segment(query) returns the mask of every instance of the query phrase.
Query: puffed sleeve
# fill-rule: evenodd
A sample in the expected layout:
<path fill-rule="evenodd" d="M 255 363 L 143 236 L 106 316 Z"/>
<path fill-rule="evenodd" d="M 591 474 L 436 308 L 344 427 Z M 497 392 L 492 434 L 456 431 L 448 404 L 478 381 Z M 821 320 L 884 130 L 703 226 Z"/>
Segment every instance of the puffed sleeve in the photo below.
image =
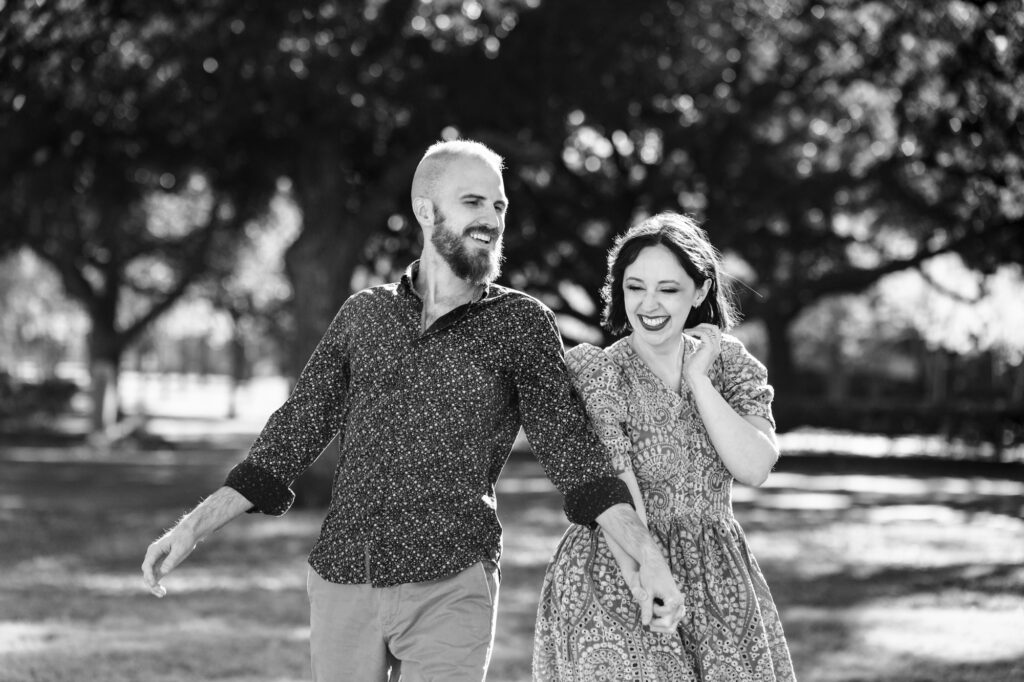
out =
<path fill-rule="evenodd" d="M 767 419 L 774 429 L 776 425 L 772 414 L 771 405 L 774 395 L 774 388 L 768 383 L 766 367 L 748 351 L 740 340 L 730 335 L 723 335 L 721 353 L 719 357 L 719 391 L 732 408 L 741 416 L 757 416 Z"/>
<path fill-rule="evenodd" d="M 619 370 L 604 351 L 590 344 L 581 344 L 566 352 L 566 364 L 574 388 L 583 401 L 593 428 L 609 452 L 616 474 L 631 469 L 631 445 L 622 428 L 625 418 L 625 402 L 621 392 Z"/>

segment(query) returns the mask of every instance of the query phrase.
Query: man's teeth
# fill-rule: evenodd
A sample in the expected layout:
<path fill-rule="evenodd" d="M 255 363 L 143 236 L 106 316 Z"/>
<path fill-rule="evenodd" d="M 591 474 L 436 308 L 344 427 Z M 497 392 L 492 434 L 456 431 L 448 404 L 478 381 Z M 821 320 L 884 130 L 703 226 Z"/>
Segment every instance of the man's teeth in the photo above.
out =
<path fill-rule="evenodd" d="M 480 233 L 471 233 L 470 236 L 474 239 L 483 243 L 487 244 L 491 243 L 491 238 L 489 235 Z"/>

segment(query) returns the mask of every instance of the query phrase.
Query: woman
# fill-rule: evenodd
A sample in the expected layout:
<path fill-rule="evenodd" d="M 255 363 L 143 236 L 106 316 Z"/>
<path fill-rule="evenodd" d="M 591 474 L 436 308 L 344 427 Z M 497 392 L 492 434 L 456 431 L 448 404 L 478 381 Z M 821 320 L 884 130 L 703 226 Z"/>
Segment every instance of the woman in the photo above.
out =
<path fill-rule="evenodd" d="M 686 614 L 677 630 L 667 633 L 643 626 L 633 592 L 639 589 L 636 564 L 598 531 L 576 525 L 566 532 L 547 569 L 538 610 L 533 663 L 534 679 L 545 681 L 789 681 L 795 679 L 783 630 L 769 589 L 731 509 L 732 479 L 756 486 L 764 482 L 778 456 L 771 406 L 773 394 L 764 368 L 735 337 L 722 334 L 733 326 L 737 316 L 720 278 L 720 257 L 702 229 L 685 216 L 665 212 L 642 221 L 617 239 L 608 259 L 608 272 L 602 294 L 605 304 L 603 325 L 614 334 L 629 334 L 603 350 L 586 344 L 571 349 L 565 357 L 576 387 L 653 537 L 660 545 L 686 598 Z"/>

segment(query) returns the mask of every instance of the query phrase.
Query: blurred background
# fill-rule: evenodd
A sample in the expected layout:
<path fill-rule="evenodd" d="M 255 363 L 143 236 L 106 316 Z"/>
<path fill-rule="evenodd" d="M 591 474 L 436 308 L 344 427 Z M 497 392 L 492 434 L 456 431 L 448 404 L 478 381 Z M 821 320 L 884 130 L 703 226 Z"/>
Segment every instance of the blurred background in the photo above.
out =
<path fill-rule="evenodd" d="M 136 575 L 146 544 L 220 482 L 282 399 L 342 301 L 358 289 L 395 279 L 418 252 L 420 235 L 407 204 L 412 171 L 429 143 L 461 136 L 481 140 L 505 157 L 509 210 L 503 283 L 537 296 L 555 311 L 567 346 L 610 341 L 598 326 L 600 289 L 611 239 L 638 218 L 663 209 L 696 216 L 722 251 L 745 318 L 736 333 L 769 368 L 784 456 L 765 489 L 737 489 L 737 512 L 776 592 L 802 680 L 1007 680 L 1024 678 L 1024 109 L 1024 8 L 1019 1 L 697 0 L 361 0 L 326 2 L 0 0 L 0 542 L 0 680 L 295 680 L 308 677 L 302 565 L 322 514 L 333 460 L 325 455 L 299 483 L 300 507 L 283 520 L 243 519 L 182 572 L 179 602 L 146 600 Z M 528 679 L 533 610 L 543 566 L 565 524 L 559 503 L 520 442 L 502 479 L 507 559 L 493 680 Z"/>

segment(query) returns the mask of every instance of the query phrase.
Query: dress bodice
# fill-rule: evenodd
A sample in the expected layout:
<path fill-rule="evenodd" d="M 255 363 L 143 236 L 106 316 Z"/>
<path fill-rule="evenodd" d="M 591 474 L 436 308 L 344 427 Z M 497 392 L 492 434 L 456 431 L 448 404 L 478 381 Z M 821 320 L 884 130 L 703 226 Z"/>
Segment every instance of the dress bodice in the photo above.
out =
<path fill-rule="evenodd" d="M 637 354 L 625 338 L 603 350 L 590 346 L 578 346 L 567 353 L 567 363 L 598 432 L 609 449 L 619 471 L 630 466 L 637 479 L 645 504 L 649 523 L 660 524 L 687 517 L 710 518 L 731 517 L 732 476 L 714 449 L 686 381 L 681 380 L 679 395 L 669 389 Z M 771 420 L 771 401 L 773 394 L 764 366 L 751 355 L 735 337 L 724 336 L 722 350 L 712 367 L 710 378 L 714 386 L 739 414 L 760 416 Z M 695 352 L 697 341 L 685 336 L 684 356 Z"/>
<path fill-rule="evenodd" d="M 606 446 L 615 469 L 634 471 L 644 499 L 650 532 L 686 599 L 686 615 L 675 635 L 656 633 L 642 625 L 640 610 L 601 531 L 574 524 L 566 531 L 546 571 L 538 608 L 533 661 L 534 680 L 566 682 L 585 680 L 708 682 L 796 682 L 791 659 L 779 615 L 766 581 L 731 510 L 732 476 L 716 452 L 685 381 L 677 395 L 622 340 L 603 350 L 592 346 L 576 346 L 566 354 L 567 364 L 594 428 Z M 772 419 L 770 406 L 773 395 L 764 367 L 733 337 L 724 335 L 721 352 L 708 373 L 714 388 L 738 414 Z M 686 355 L 695 351 L 697 341 L 687 338 Z"/>

